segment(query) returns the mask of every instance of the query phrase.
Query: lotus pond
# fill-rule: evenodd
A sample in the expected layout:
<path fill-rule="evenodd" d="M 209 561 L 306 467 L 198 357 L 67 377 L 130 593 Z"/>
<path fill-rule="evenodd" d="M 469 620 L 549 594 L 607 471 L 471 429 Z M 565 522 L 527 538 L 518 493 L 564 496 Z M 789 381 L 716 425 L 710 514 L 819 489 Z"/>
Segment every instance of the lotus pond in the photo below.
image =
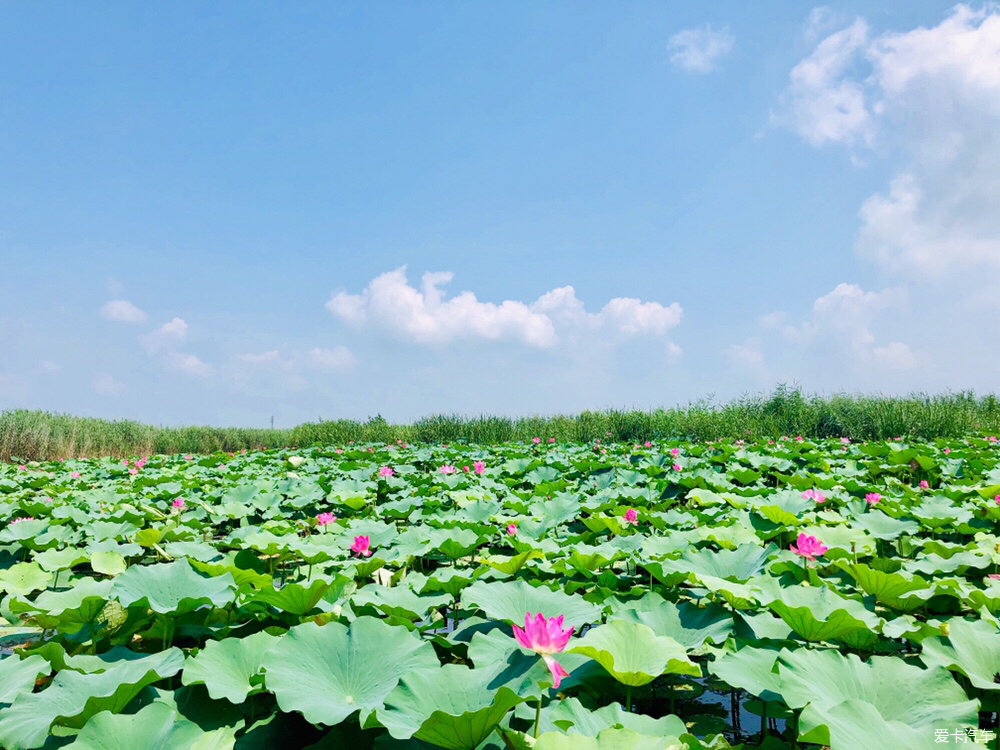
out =
<path fill-rule="evenodd" d="M 1000 447 L 990 435 L 957 440 L 862 443 L 794 439 L 613 445 L 536 442 L 493 446 L 355 444 L 298 450 L 0 465 L 0 746 L 10 750 L 69 747 L 91 750 L 270 748 L 514 748 L 606 750 L 754 747 L 907 750 L 955 743 L 996 747 L 1000 679 Z"/>

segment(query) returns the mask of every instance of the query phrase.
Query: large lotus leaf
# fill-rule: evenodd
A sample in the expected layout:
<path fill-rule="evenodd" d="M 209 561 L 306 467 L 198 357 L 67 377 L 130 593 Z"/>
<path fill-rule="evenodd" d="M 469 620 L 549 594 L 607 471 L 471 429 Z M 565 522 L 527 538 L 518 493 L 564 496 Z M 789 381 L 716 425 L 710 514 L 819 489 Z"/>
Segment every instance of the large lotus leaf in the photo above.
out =
<path fill-rule="evenodd" d="M 416 669 L 429 669 L 439 666 L 431 643 L 421 641 L 404 628 L 391 626 L 375 618 L 359 617 L 348 628 L 336 622 L 323 626 L 307 623 L 292 628 L 265 654 L 262 662 L 266 673 L 266 687 L 276 695 L 278 705 L 285 711 L 300 711 L 307 720 L 315 724 L 335 725 L 360 709 L 362 722 L 384 699 L 404 675 Z"/>
<path fill-rule="evenodd" d="M 62 549 L 49 549 L 35 554 L 33 558 L 43 569 L 49 572 L 54 572 L 71 568 L 78 564 L 89 560 L 89 555 L 81 549 L 75 548 L 64 548 Z"/>
<path fill-rule="evenodd" d="M 32 601 L 13 599 L 10 602 L 11 611 L 19 613 L 28 613 L 41 627 L 71 629 L 74 625 L 79 626 L 97 619 L 105 605 L 112 585 L 110 580 L 99 581 L 91 578 L 85 578 L 75 582 L 72 588 L 62 591 L 43 591 Z"/>
<path fill-rule="evenodd" d="M 453 598 L 445 594 L 427 595 L 419 595 L 406 586 L 401 585 L 390 588 L 381 585 L 373 584 L 359 589 L 351 598 L 351 607 L 358 612 L 365 605 L 370 605 L 385 615 L 405 618 L 415 622 L 426 618 L 428 611 L 447 605 Z"/>
<path fill-rule="evenodd" d="M 828 728 L 830 720 L 837 726 L 850 720 L 843 709 L 831 716 L 830 711 L 846 701 L 857 700 L 873 706 L 882 722 L 897 722 L 922 732 L 931 740 L 937 727 L 961 728 L 978 726 L 978 700 L 967 700 L 964 692 L 945 668 L 924 669 L 911 665 L 896 657 L 875 657 L 864 663 L 855 655 L 844 656 L 833 650 L 800 649 L 793 652 L 782 651 L 778 658 L 782 697 L 791 708 L 803 708 L 799 721 L 800 737 L 807 742 L 830 744 L 832 736 Z M 872 730 L 885 735 L 889 730 L 880 725 Z M 870 711 L 863 714 L 869 721 L 876 717 Z M 839 748 L 849 747 L 838 742 Z"/>
<path fill-rule="evenodd" d="M 626 712 L 619 703 L 612 703 L 593 710 L 587 709 L 575 696 L 553 702 L 541 710 L 540 718 L 540 732 L 562 731 L 566 733 L 594 737 L 603 730 L 616 727 L 630 729 L 641 734 L 656 736 L 678 736 L 687 731 L 684 721 L 675 715 L 667 715 L 657 719 L 644 714 Z M 518 707 L 517 714 L 522 718 L 530 721 L 534 720 L 534 709 L 526 704 Z"/>
<path fill-rule="evenodd" d="M 709 671 L 733 687 L 745 690 L 767 701 L 780 700 L 780 678 L 775 669 L 779 652 L 765 648 L 745 647 L 738 651 L 726 653 L 718 657 L 709 665 Z"/>
<path fill-rule="evenodd" d="M 908 572 L 920 573 L 925 575 L 958 574 L 962 573 L 968 568 L 985 569 L 992 565 L 992 557 L 971 549 L 945 557 L 932 553 L 924 555 L 917 559 L 905 561 L 903 567 Z"/>
<path fill-rule="evenodd" d="M 701 649 L 706 642 L 717 643 L 724 641 L 733 630 L 733 619 L 730 613 L 719 605 L 698 606 L 688 601 L 677 603 L 668 601 L 655 592 L 650 592 L 639 599 L 624 603 L 622 608 L 612 614 L 610 619 L 619 619 L 642 623 L 652 628 L 655 634 L 669 636 L 691 651 Z"/>
<path fill-rule="evenodd" d="M 700 578 L 700 583 L 716 597 L 725 602 L 735 610 L 757 610 L 757 601 L 761 592 L 756 584 L 762 580 L 773 580 L 769 578 L 762 579 L 759 577 L 752 579 L 750 583 L 739 583 L 703 574 Z"/>
<path fill-rule="evenodd" d="M 307 585 L 296 583 L 288 584 L 276 590 L 273 585 L 267 586 L 249 596 L 247 601 L 260 602 L 268 604 L 283 612 L 287 612 L 300 617 L 304 616 L 318 605 L 331 585 L 329 581 L 317 578 Z"/>
<path fill-rule="evenodd" d="M 114 580 L 110 597 L 115 598 L 126 608 L 134 604 L 147 607 L 153 611 L 162 614 L 172 613 L 183 614 L 206 604 L 221 608 L 235 599 L 235 582 L 229 573 L 210 578 L 202 576 L 195 572 L 187 560 L 183 559 L 168 563 L 131 567 Z"/>
<path fill-rule="evenodd" d="M 147 685 L 177 673 L 183 665 L 183 654 L 177 647 L 137 659 L 120 660 L 103 671 L 88 674 L 70 670 L 61 671 L 46 689 L 37 693 L 21 693 L 0 717 L 0 744 L 11 750 L 23 750 L 42 746 L 53 724 L 80 728 L 89 717 L 103 710 L 119 712 Z"/>
<path fill-rule="evenodd" d="M 874 596 L 876 600 L 895 610 L 903 612 L 912 612 L 925 604 L 934 594 L 934 590 L 928 587 L 928 582 L 918 576 L 910 576 L 900 573 L 889 573 L 874 569 L 863 563 L 842 566 L 855 580 L 857 586 L 865 592 Z"/>
<path fill-rule="evenodd" d="M 35 562 L 22 562 L 13 565 L 5 570 L 0 570 L 0 592 L 5 591 L 13 595 L 22 596 L 44 588 L 49 585 L 52 575 L 45 571 Z"/>
<path fill-rule="evenodd" d="M 33 690 L 37 676 L 51 672 L 49 662 L 40 655 L 34 654 L 23 659 L 14 654 L 0 659 L 0 704 L 7 703 L 12 703 L 17 696 L 22 693 L 29 693 Z"/>
<path fill-rule="evenodd" d="M 851 520 L 852 525 L 860 527 L 876 538 L 886 540 L 896 539 L 903 534 L 915 534 L 919 529 L 919 524 L 911 520 L 893 518 L 880 511 L 871 511 Z"/>
<path fill-rule="evenodd" d="M 909 750 L 930 750 L 936 743 L 934 732 L 928 729 L 918 729 L 898 720 L 883 718 L 878 709 L 870 703 L 859 699 L 848 699 L 827 710 L 823 716 L 830 735 L 830 750 L 857 750 L 861 748 L 905 748 Z M 956 727 L 948 726 L 949 735 Z"/>
<path fill-rule="evenodd" d="M 523 700 L 514 692 L 505 686 L 495 690 L 487 686 L 491 678 L 489 671 L 473 670 L 461 665 L 447 665 L 439 668 L 407 674 L 385 699 L 384 706 L 376 710 L 377 718 L 396 739 L 415 737 L 436 746 L 456 750 L 472 750 L 488 737 L 512 707 Z"/>
<path fill-rule="evenodd" d="M 813 642 L 840 638 L 857 629 L 873 630 L 878 626 L 880 618 L 858 601 L 844 598 L 827 586 L 806 586 L 798 585 L 780 588 L 774 580 L 768 592 L 762 595 L 767 606 L 782 618 L 789 627 L 802 638 Z"/>
<path fill-rule="evenodd" d="M 956 618 L 949 621 L 947 638 L 933 637 L 925 639 L 922 643 L 922 660 L 929 665 L 939 665 L 965 674 L 977 689 L 1000 692 L 1000 635 L 994 626 L 981 620 L 971 621 Z"/>
<path fill-rule="evenodd" d="M 664 572 L 673 571 L 693 574 L 697 579 L 703 575 L 738 582 L 744 582 L 762 571 L 769 557 L 778 551 L 772 544 L 762 548 L 758 545 L 742 545 L 734 550 L 724 550 L 717 552 L 707 550 L 685 551 L 678 560 L 668 560 L 663 563 Z"/>
<path fill-rule="evenodd" d="M 604 729 L 595 737 L 586 737 L 578 735 L 569 735 L 558 733 L 541 734 L 533 746 L 535 750 L 688 750 L 688 745 L 675 737 L 651 736 L 638 733 L 630 729 Z"/>
<path fill-rule="evenodd" d="M 95 551 L 90 557 L 90 563 L 93 570 L 98 573 L 104 575 L 115 576 L 125 571 L 127 567 L 125 559 L 120 553 L 112 550 L 106 551 Z"/>
<path fill-rule="evenodd" d="M 447 531 L 445 538 L 436 544 L 434 548 L 441 552 L 449 558 L 454 560 L 467 555 L 474 551 L 481 541 L 480 536 L 472 530 L 455 528 Z"/>
<path fill-rule="evenodd" d="M 701 677 L 700 667 L 689 660 L 684 647 L 672 638 L 655 634 L 651 628 L 640 623 L 616 620 L 591 629 L 568 651 L 592 657 L 622 684 L 635 687 L 647 684 L 657 677 L 666 673 Z"/>
<path fill-rule="evenodd" d="M 575 627 L 599 621 L 601 617 L 601 608 L 587 601 L 581 597 L 567 594 L 561 590 L 552 590 L 545 586 L 533 586 L 523 581 L 489 583 L 479 580 L 463 591 L 461 600 L 464 607 L 469 608 L 478 607 L 489 617 L 523 625 L 526 614 L 530 612 L 533 616 L 540 613 L 549 618 L 563 615 L 565 627 Z"/>
<path fill-rule="evenodd" d="M 109 711 L 102 711 L 91 718 L 69 746 L 78 750 L 190 750 L 231 750 L 235 747 L 237 726 L 225 727 L 206 732 L 193 722 L 186 720 L 164 703 L 154 702 L 134 714 L 115 714 Z"/>
<path fill-rule="evenodd" d="M 203 683 L 212 699 L 224 698 L 233 703 L 242 703 L 251 692 L 257 692 L 263 680 L 261 674 L 264 655 L 280 639 L 263 631 L 244 638 L 227 638 L 220 641 L 211 641 L 195 656 L 186 658 L 181 683 L 188 685 Z"/>
<path fill-rule="evenodd" d="M 996 614 L 1000 614 L 1000 581 L 992 580 L 983 581 L 987 586 L 983 589 L 967 589 L 965 597 L 972 609 L 979 610 L 984 607 L 991 613 Z"/>

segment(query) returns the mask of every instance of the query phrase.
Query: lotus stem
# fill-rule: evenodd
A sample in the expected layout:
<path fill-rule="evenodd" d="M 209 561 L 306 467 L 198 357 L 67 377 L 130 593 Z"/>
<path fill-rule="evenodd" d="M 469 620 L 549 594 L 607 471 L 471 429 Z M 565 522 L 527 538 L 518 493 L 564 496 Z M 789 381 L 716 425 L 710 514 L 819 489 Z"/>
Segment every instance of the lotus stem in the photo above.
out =
<path fill-rule="evenodd" d="M 536 713 L 534 729 L 534 738 L 537 739 L 539 735 L 540 716 L 542 699 L 541 696 L 539 696 L 536 707 Z"/>
<path fill-rule="evenodd" d="M 632 711 L 632 686 L 627 684 L 626 689 L 626 711 L 631 714 Z"/>
<path fill-rule="evenodd" d="M 762 699 L 761 724 L 760 743 L 758 744 L 763 745 L 765 737 L 766 737 L 768 728 L 767 723 L 768 718 L 767 715 L 767 709 L 768 705 L 766 701 Z"/>

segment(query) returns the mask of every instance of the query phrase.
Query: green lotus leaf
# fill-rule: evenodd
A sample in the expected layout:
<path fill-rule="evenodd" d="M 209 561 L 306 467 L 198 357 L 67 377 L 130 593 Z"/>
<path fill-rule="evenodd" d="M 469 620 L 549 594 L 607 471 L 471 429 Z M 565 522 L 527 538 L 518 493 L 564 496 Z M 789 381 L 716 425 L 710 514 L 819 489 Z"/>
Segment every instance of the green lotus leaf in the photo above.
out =
<path fill-rule="evenodd" d="M 827 586 L 801 586 L 778 587 L 772 578 L 773 583 L 764 595 L 766 606 L 779 615 L 791 629 L 803 639 L 814 642 L 840 638 L 857 629 L 872 630 L 878 627 L 880 619 L 859 601 L 844 598 Z"/>
<path fill-rule="evenodd" d="M 789 707 L 803 709 L 799 720 L 800 740 L 830 745 L 838 750 L 858 747 L 847 744 L 836 732 L 843 730 L 843 723 L 851 721 L 847 708 L 831 714 L 832 709 L 848 700 L 871 704 L 875 712 L 867 711 L 862 715 L 869 725 L 856 718 L 860 728 L 869 730 L 878 735 L 892 735 L 897 723 L 923 733 L 924 738 L 914 748 L 933 744 L 935 729 L 977 727 L 979 701 L 967 700 L 963 690 L 943 667 L 924 669 L 909 664 L 898 658 L 877 656 L 864 663 L 854 655 L 844 656 L 833 650 L 800 649 L 793 652 L 785 650 L 779 654 L 778 661 L 782 697 Z M 882 724 L 893 722 L 888 728 Z"/>
<path fill-rule="evenodd" d="M 91 578 L 84 578 L 74 583 L 72 588 L 62 591 L 43 591 L 32 601 L 13 599 L 8 603 L 13 612 L 27 614 L 42 627 L 64 629 L 73 632 L 83 625 L 98 619 L 107 602 L 112 584 L 110 580 L 99 581 Z"/>
<path fill-rule="evenodd" d="M 928 582 L 918 576 L 910 576 L 900 573 L 888 573 L 873 569 L 862 563 L 841 566 L 851 575 L 860 589 L 874 596 L 877 601 L 897 611 L 910 613 L 922 606 L 935 594 L 933 588 L 928 588 Z"/>
<path fill-rule="evenodd" d="M 626 712 L 619 703 L 612 703 L 593 710 L 586 708 L 575 696 L 555 701 L 542 709 L 540 716 L 540 732 L 560 731 L 565 733 L 594 737 L 602 731 L 609 728 L 627 728 L 642 734 L 653 736 L 678 736 L 687 731 L 684 721 L 675 715 L 667 715 L 657 719 L 644 714 Z M 533 722 L 535 710 L 527 704 L 523 704 L 517 708 L 518 717 Z"/>
<path fill-rule="evenodd" d="M 348 628 L 336 622 L 323 626 L 307 623 L 292 628 L 263 657 L 267 689 L 274 693 L 282 711 L 300 711 L 307 720 L 315 724 L 335 725 L 360 709 L 362 723 L 383 701 L 402 676 L 416 669 L 429 669 L 439 666 L 431 643 L 421 641 L 404 628 L 390 626 L 375 618 L 359 617 Z"/>
<path fill-rule="evenodd" d="M 620 609 L 612 614 L 610 619 L 621 619 L 644 624 L 652 628 L 655 634 L 669 636 L 690 651 L 701 649 L 706 642 L 722 643 L 733 630 L 733 618 L 731 613 L 719 605 L 698 606 L 688 601 L 676 603 L 668 601 L 655 592 L 650 592 L 639 599 L 624 603 Z"/>
<path fill-rule="evenodd" d="M 235 746 L 238 726 L 224 727 L 210 731 L 203 730 L 196 724 L 185 719 L 165 703 L 153 702 L 134 714 L 116 714 L 109 711 L 102 711 L 96 714 L 86 723 L 74 742 L 68 746 L 77 750 L 188 750 L 232 750 Z"/>
<path fill-rule="evenodd" d="M 549 618 L 563 615 L 565 627 L 578 627 L 584 624 L 596 622 L 601 619 L 601 608 L 578 596 L 567 594 L 561 590 L 553 590 L 543 585 L 533 586 L 523 581 L 489 583 L 479 580 L 464 590 L 461 597 L 462 605 L 467 608 L 479 607 L 488 617 L 523 625 L 526 613 L 534 615 L 540 613 Z"/>
<path fill-rule="evenodd" d="M 385 615 L 401 617 L 415 622 L 425 619 L 429 611 L 438 609 L 450 603 L 453 598 L 446 594 L 428 595 L 419 595 L 405 585 L 396 586 L 391 588 L 373 583 L 360 589 L 351 597 L 351 606 L 357 612 L 365 605 L 370 605 Z"/>
<path fill-rule="evenodd" d="M 690 661 L 683 646 L 670 637 L 656 635 L 648 625 L 620 620 L 614 621 L 591 629 L 568 651 L 592 657 L 596 661 L 621 683 L 633 687 L 645 685 L 664 673 L 701 676 L 700 667 Z"/>
<path fill-rule="evenodd" d="M 93 553 L 90 557 L 90 562 L 92 569 L 96 572 L 104 575 L 115 576 L 125 571 L 127 567 L 125 559 L 120 553 L 113 551 L 99 551 Z"/>
<path fill-rule="evenodd" d="M 195 656 L 186 658 L 181 683 L 188 685 L 203 683 L 211 697 L 216 699 L 223 698 L 237 704 L 242 703 L 251 692 L 259 692 L 263 679 L 261 675 L 263 658 L 267 651 L 277 643 L 279 639 L 262 631 L 244 638 L 227 638 L 220 641 L 211 641 Z"/>
<path fill-rule="evenodd" d="M 0 592 L 6 591 L 11 594 L 21 596 L 29 594 L 49 586 L 52 576 L 46 572 L 35 562 L 20 562 L 4 570 L 0 570 Z"/>
<path fill-rule="evenodd" d="M 543 660 L 539 656 L 520 647 L 507 626 L 473 634 L 468 647 L 468 656 L 477 669 L 492 674 L 489 686 L 495 690 L 504 685 L 522 697 L 538 698 L 549 691 L 539 686 L 551 687 L 552 677 Z M 563 679 L 561 687 L 581 680 L 594 673 L 604 674 L 604 670 L 587 656 L 566 652 L 554 656 L 560 664 L 571 676 Z"/>
<path fill-rule="evenodd" d="M 33 690 L 37 676 L 50 673 L 51 667 L 46 659 L 39 655 L 33 654 L 25 658 L 20 658 L 16 655 L 10 655 L 0 659 L 0 704 L 7 703 L 12 703 L 17 696 L 22 693 L 29 693 Z"/>
<path fill-rule="evenodd" d="M 119 712 L 147 685 L 177 673 L 183 665 L 183 654 L 177 647 L 135 659 L 123 659 L 110 664 L 103 672 L 88 673 L 66 670 L 59 673 L 48 687 L 37 693 L 21 693 L 0 716 L 0 744 L 11 750 L 25 750 L 42 747 L 54 724 L 71 727 L 82 727 L 88 718 L 103 710 Z"/>
<path fill-rule="evenodd" d="M 896 539 L 903 534 L 915 534 L 919 529 L 919 524 L 911 520 L 893 518 L 880 511 L 870 511 L 852 519 L 851 523 L 863 529 L 876 538 L 886 540 Z"/>
<path fill-rule="evenodd" d="M 641 734 L 630 729 L 621 729 L 614 728 L 602 730 L 596 737 L 587 737 L 557 733 L 541 734 L 533 746 L 535 750 L 688 750 L 688 745 L 675 737 L 652 736 Z"/>
<path fill-rule="evenodd" d="M 738 582 L 745 582 L 762 571 L 769 558 L 778 552 L 774 544 L 763 547 L 757 545 L 742 545 L 734 550 L 724 550 L 717 552 L 707 550 L 685 551 L 679 559 L 664 561 L 663 572 L 680 572 L 694 574 L 695 578 L 706 576 Z"/>
<path fill-rule="evenodd" d="M 709 671 L 733 687 L 745 690 L 766 701 L 780 700 L 780 678 L 775 668 L 779 652 L 765 648 L 745 647 L 737 651 L 725 653 L 714 661 L 709 667 Z"/>
<path fill-rule="evenodd" d="M 1000 691 L 998 679 L 1000 672 L 1000 634 L 994 626 L 981 620 L 973 621 L 954 618 L 948 622 L 948 637 L 929 637 L 922 642 L 922 659 L 928 666 L 939 665 L 951 670 L 958 671 L 967 676 L 974 687 L 989 691 Z"/>
<path fill-rule="evenodd" d="M 67 547 L 62 549 L 48 549 L 34 554 L 34 562 L 38 563 L 46 572 L 55 572 L 68 569 L 89 559 L 88 554 L 80 549 Z"/>
<path fill-rule="evenodd" d="M 235 599 L 235 582 L 229 573 L 214 577 L 204 577 L 195 572 L 187 560 L 183 559 L 174 562 L 132 567 L 114 579 L 110 595 L 127 608 L 135 604 L 146 607 L 159 614 L 183 614 L 206 604 L 221 608 Z"/>
<path fill-rule="evenodd" d="M 449 750 L 473 750 L 490 735 L 511 708 L 523 700 L 506 686 L 494 689 L 487 686 L 492 676 L 484 670 L 473 670 L 461 665 L 446 665 L 439 668 L 406 674 L 385 699 L 383 707 L 377 709 L 376 716 L 396 739 L 408 739 L 412 737 Z"/>
<path fill-rule="evenodd" d="M 317 578 L 307 585 L 297 583 L 288 584 L 276 590 L 272 584 L 257 591 L 248 597 L 248 601 L 266 603 L 280 611 L 285 612 L 301 617 L 314 610 L 331 586 L 331 582 Z"/>

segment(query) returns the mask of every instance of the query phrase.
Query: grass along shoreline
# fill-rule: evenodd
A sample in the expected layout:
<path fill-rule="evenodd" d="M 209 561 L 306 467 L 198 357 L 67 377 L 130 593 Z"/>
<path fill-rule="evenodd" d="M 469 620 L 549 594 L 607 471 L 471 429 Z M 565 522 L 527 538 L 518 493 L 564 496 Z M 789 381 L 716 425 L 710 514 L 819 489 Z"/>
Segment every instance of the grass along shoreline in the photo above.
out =
<path fill-rule="evenodd" d="M 720 438 L 754 439 L 801 435 L 811 438 L 849 437 L 853 440 L 875 440 L 899 436 L 928 439 L 1000 432 L 1000 400 L 994 395 L 978 396 L 970 391 L 937 395 L 915 394 L 902 397 L 858 394 L 806 395 L 797 389 L 780 386 L 770 393 L 747 396 L 724 403 L 703 399 L 683 406 L 646 411 L 628 410 L 587 411 L 574 415 L 520 417 L 439 415 L 419 419 L 410 424 L 390 424 L 379 415 L 365 421 L 333 420 L 305 423 L 291 429 L 192 427 L 156 427 L 129 420 L 113 421 L 21 409 L 0 411 L 0 461 L 39 461 L 88 456 L 126 456 L 246 450 L 354 442 L 463 442 L 489 444 L 530 440 L 534 437 L 564 441 L 641 441 L 653 439 L 701 440 Z"/>

